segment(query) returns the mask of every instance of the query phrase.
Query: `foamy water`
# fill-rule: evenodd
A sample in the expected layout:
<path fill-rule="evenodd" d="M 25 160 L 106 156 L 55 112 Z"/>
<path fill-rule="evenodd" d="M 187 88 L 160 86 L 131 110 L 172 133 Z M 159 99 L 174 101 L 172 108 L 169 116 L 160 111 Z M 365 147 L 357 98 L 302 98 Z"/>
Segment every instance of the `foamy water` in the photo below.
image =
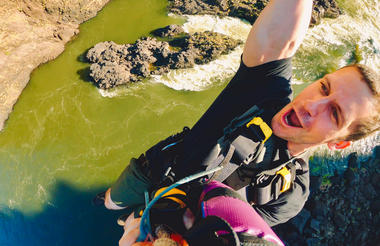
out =
<path fill-rule="evenodd" d="M 353 54 L 357 48 L 362 59 L 360 63 L 367 65 L 376 70 L 380 69 L 380 43 L 379 2 L 376 0 L 363 1 L 353 0 L 344 2 L 340 5 L 343 10 L 344 14 L 335 19 L 323 19 L 319 25 L 309 29 L 302 45 L 297 53 L 293 63 L 295 75 L 306 80 L 311 79 L 315 79 L 327 72 L 330 72 L 338 68 L 349 64 L 353 62 Z"/>
<path fill-rule="evenodd" d="M 192 68 L 186 69 L 171 70 L 167 75 L 152 76 L 151 82 L 161 83 L 171 88 L 178 90 L 183 90 L 198 91 L 206 89 L 217 81 L 223 81 L 227 78 L 232 76 L 236 72 L 240 62 L 240 57 L 244 46 L 240 45 L 227 55 L 223 55 L 219 58 L 207 64 L 201 65 L 196 65 Z M 183 27 L 186 32 L 191 33 L 205 31 L 212 31 L 227 35 L 235 39 L 245 41 L 248 35 L 251 25 L 248 23 L 236 18 L 227 17 L 221 18 L 216 16 L 204 15 L 199 16 L 197 15 L 192 16 L 188 15 L 185 16 L 187 20 Z"/>
<path fill-rule="evenodd" d="M 206 89 L 217 81 L 222 81 L 236 73 L 240 60 L 240 56 L 242 52 L 242 46 L 238 46 L 234 51 L 227 55 L 223 55 L 219 58 L 207 64 L 201 65 L 196 65 L 192 68 L 188 69 L 183 69 L 171 70 L 168 74 L 156 76 L 152 76 L 151 82 L 161 83 L 167 86 L 176 90 L 180 90 L 199 91 Z"/>
<path fill-rule="evenodd" d="M 238 18 L 228 17 L 224 17 L 222 18 L 217 16 L 205 15 L 185 15 L 186 22 L 183 26 L 184 30 L 189 33 L 199 32 L 204 31 L 211 31 L 216 32 L 227 35 L 235 39 L 245 41 L 251 28 L 251 24 Z"/>
<path fill-rule="evenodd" d="M 186 69 L 171 70 L 168 74 L 156 76 L 152 76 L 151 82 L 160 83 L 176 90 L 181 90 L 198 91 L 206 89 L 212 85 L 217 81 L 223 81 L 227 78 L 232 76 L 236 72 L 240 62 L 240 57 L 242 53 L 243 46 L 240 45 L 227 55 L 223 55 L 219 58 L 207 64 L 201 65 L 196 65 L 192 68 Z M 235 39 L 245 41 L 248 35 L 251 25 L 248 23 L 236 18 L 227 17 L 223 18 L 207 15 L 197 16 L 199 15 L 192 16 L 189 15 L 185 16 L 187 20 L 183 27 L 186 32 L 191 33 L 205 31 L 212 31 L 227 35 Z"/>

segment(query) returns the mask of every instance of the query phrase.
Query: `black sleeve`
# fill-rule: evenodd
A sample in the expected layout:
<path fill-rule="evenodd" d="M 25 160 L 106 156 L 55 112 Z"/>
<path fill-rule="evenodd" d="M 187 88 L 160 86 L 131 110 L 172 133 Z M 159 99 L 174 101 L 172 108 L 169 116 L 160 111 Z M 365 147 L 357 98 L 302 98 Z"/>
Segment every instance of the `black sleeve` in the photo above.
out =
<path fill-rule="evenodd" d="M 230 82 L 215 100 L 205 113 L 194 126 L 192 129 L 191 135 L 201 136 L 205 134 L 213 139 L 221 137 L 209 134 L 209 131 L 218 131 L 219 135 L 224 128 L 234 118 L 242 114 L 254 105 L 256 105 L 263 101 L 276 100 L 291 97 L 292 92 L 290 84 L 290 80 L 292 72 L 291 58 L 277 60 L 254 67 L 246 67 L 242 61 L 237 72 Z"/>
<path fill-rule="evenodd" d="M 238 70 L 235 76 L 240 78 L 234 78 L 229 84 L 236 83 L 235 80 L 246 81 L 253 83 L 262 83 L 258 86 L 268 87 L 272 83 L 278 83 L 278 78 L 286 79 L 289 84 L 292 74 L 292 58 L 286 58 L 284 59 L 276 60 L 253 67 L 247 67 L 244 63 L 242 59 Z M 281 88 L 272 88 L 275 90 L 281 90 Z M 274 77 L 276 80 L 271 81 Z"/>
<path fill-rule="evenodd" d="M 271 227 L 286 222 L 290 219 L 296 216 L 302 209 L 308 197 L 309 193 L 309 171 L 301 175 L 297 175 L 295 182 L 295 186 L 292 190 L 280 195 L 278 199 L 261 206 L 254 206 L 255 209 L 261 216 Z"/>

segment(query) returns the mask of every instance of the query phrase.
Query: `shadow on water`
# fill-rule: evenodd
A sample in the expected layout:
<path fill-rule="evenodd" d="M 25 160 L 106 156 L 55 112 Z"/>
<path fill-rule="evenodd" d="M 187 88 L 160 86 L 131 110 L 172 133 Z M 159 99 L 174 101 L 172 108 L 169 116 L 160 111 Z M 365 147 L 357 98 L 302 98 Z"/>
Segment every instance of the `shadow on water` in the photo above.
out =
<path fill-rule="evenodd" d="M 76 60 L 83 63 L 88 63 L 90 62 L 87 57 L 87 55 L 88 51 L 93 47 L 86 49 L 85 51 L 78 56 Z"/>
<path fill-rule="evenodd" d="M 77 71 L 78 76 L 79 75 L 81 80 L 86 82 L 93 83 L 93 81 L 91 77 L 90 76 L 90 67 L 88 67 L 90 66 L 86 67 Z"/>
<path fill-rule="evenodd" d="M 40 246 L 47 245 L 116 245 L 123 232 L 122 228 L 115 223 L 118 216 L 129 211 L 111 211 L 107 210 L 103 207 L 96 207 L 91 204 L 92 199 L 94 195 L 107 188 L 92 190 L 79 190 L 63 182 L 59 182 L 52 193 L 53 197 L 44 207 L 41 212 L 31 215 L 26 215 L 22 211 L 1 207 L 0 216 L 0 245 L 5 246 L 10 246 L 27 245 L 32 246 L 36 245 Z"/>
<path fill-rule="evenodd" d="M 78 70 L 77 73 L 80 77 L 81 80 L 87 82 L 93 83 L 93 81 L 90 75 L 90 73 L 91 71 L 89 66 L 86 67 Z M 90 48 L 88 49 L 82 53 L 77 57 L 77 61 L 82 62 L 80 63 L 85 63 L 89 64 L 90 62 L 87 58 L 87 53 Z"/>

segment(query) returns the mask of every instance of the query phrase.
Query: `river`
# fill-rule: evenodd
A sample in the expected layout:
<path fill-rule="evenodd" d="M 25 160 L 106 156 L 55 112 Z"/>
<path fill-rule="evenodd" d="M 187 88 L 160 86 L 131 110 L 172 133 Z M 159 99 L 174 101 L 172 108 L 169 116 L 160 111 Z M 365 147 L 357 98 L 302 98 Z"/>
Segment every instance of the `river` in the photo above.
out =
<path fill-rule="evenodd" d="M 238 48 L 230 54 L 211 63 L 190 69 L 173 71 L 166 76 L 157 76 L 145 81 L 109 91 L 101 91 L 88 82 L 88 64 L 83 61 L 84 53 L 98 42 L 110 40 L 120 43 L 131 43 L 155 29 L 170 24 L 183 24 L 187 31 L 214 30 L 244 40 L 251 25 L 237 19 L 206 16 L 174 16 L 166 13 L 166 0 L 112 0 L 96 17 L 81 25 L 79 35 L 66 46 L 65 52 L 53 61 L 42 65 L 33 72 L 29 83 L 16 104 L 4 130 L 0 134 L 0 245 L 115 245 L 123 231 L 114 221 L 120 213 L 91 206 L 91 199 L 96 193 L 105 189 L 116 179 L 131 157 L 137 156 L 153 144 L 169 134 L 177 132 L 185 125 L 192 126 L 224 87 L 237 68 L 242 48 Z M 324 19 L 320 25 L 310 29 L 304 42 L 294 60 L 294 87 L 296 92 L 313 80 L 351 61 L 357 45 L 363 62 L 378 70 L 380 63 L 379 0 L 339 0 L 339 4 L 345 13 L 337 19 Z M 323 148 L 316 150 L 312 168 L 314 173 L 323 174 L 345 169 L 340 160 L 350 152 L 357 151 L 365 158 L 379 141 L 379 134 L 358 143 L 345 152 L 329 154 Z"/>

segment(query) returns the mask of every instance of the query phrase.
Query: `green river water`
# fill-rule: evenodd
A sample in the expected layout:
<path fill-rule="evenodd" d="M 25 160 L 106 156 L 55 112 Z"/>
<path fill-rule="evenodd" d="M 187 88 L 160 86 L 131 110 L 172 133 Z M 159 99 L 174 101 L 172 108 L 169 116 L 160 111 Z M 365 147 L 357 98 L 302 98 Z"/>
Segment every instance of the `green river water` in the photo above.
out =
<path fill-rule="evenodd" d="M 181 24 L 186 21 L 182 18 L 167 16 L 166 0 L 112 0 L 96 17 L 81 25 L 79 35 L 71 42 L 66 45 L 66 51 L 55 60 L 41 66 L 33 72 L 31 79 L 16 105 L 0 136 L 0 246 L 15 245 L 115 245 L 123 230 L 116 225 L 115 220 L 121 212 L 112 212 L 91 206 L 91 199 L 96 193 L 105 189 L 116 179 L 131 157 L 137 156 L 153 144 L 169 134 L 180 130 L 185 125 L 193 125 L 227 83 L 228 76 L 218 80 L 213 85 L 201 90 L 175 90 L 161 83 L 142 82 L 123 89 L 123 93 L 112 97 L 104 96 L 93 84 L 88 82 L 88 70 L 89 64 L 82 62 L 84 53 L 98 42 L 112 40 L 118 43 L 131 43 L 140 37 L 147 35 L 154 29 L 175 23 Z M 337 58 L 328 64 L 323 64 L 313 70 L 313 74 L 302 74 L 299 63 L 307 64 L 326 56 L 323 52 L 317 56 L 306 52 L 308 47 L 302 47 L 294 73 L 297 80 L 314 79 L 338 64 L 354 45 L 348 38 L 347 44 L 336 44 L 344 51 L 332 51 L 326 54 Z M 368 57 L 372 54 L 369 46 Z M 350 7 L 346 1 L 340 1 Z"/>

